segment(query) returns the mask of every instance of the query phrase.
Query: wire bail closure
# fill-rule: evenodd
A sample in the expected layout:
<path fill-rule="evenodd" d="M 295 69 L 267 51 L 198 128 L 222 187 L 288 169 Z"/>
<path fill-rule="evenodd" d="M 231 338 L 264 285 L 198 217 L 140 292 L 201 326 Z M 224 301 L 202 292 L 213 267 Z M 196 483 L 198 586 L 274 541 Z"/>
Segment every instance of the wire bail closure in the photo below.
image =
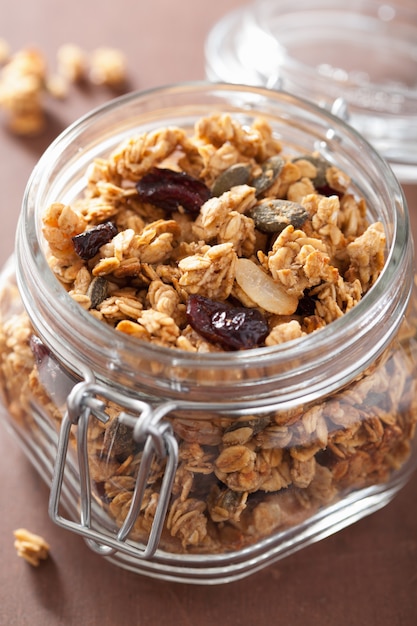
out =
<path fill-rule="evenodd" d="M 177 405 L 168 402 L 155 408 L 145 401 L 128 397 L 111 388 L 95 382 L 94 377 L 91 375 L 74 386 L 67 399 L 67 409 L 63 418 L 59 434 L 57 454 L 49 500 L 49 515 L 56 524 L 83 536 L 90 548 L 101 555 L 108 556 L 119 551 L 144 559 L 150 559 L 155 553 L 158 547 L 169 503 L 173 483 L 178 462 L 178 445 L 169 422 L 162 420 Z M 118 417 L 119 421 L 132 428 L 132 435 L 136 442 L 143 443 L 143 452 L 129 509 L 123 524 L 116 534 L 94 528 L 92 521 L 92 499 L 87 440 L 88 426 L 92 416 L 105 424 L 109 418 L 105 411 L 105 399 L 117 404 L 123 409 Z M 154 518 L 146 546 L 127 541 L 128 537 L 140 512 L 152 462 L 155 456 L 167 459 Z M 80 484 L 80 521 L 76 522 L 64 517 L 60 513 L 60 504 L 72 426 L 77 426 L 77 453 Z"/>

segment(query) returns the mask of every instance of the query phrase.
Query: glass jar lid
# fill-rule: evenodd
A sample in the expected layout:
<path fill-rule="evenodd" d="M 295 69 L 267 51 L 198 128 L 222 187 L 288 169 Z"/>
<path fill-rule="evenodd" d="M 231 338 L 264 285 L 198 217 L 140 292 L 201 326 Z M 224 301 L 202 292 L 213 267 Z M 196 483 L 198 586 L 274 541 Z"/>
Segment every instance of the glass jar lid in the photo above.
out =
<path fill-rule="evenodd" d="M 341 116 L 365 137 L 389 162 L 401 182 L 417 182 L 417 13 L 415 5 L 407 2 L 386 4 L 369 0 L 361 0 L 348 4 L 330 0 L 321 0 L 313 4 L 308 0 L 301 0 L 296 3 L 285 0 L 258 0 L 227 15 L 212 27 L 206 42 L 206 72 L 209 79 L 279 88 L 315 102 Z"/>

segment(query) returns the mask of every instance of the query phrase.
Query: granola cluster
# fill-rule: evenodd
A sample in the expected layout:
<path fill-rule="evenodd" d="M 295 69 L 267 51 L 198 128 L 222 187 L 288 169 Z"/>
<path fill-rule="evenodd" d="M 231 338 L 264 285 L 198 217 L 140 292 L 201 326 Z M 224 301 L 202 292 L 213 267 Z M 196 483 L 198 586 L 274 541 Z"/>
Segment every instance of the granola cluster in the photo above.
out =
<path fill-rule="evenodd" d="M 0 107 L 8 114 L 8 124 L 11 131 L 20 135 L 29 135 L 41 132 L 45 126 L 44 100 L 46 91 L 46 75 L 47 71 L 44 56 L 34 49 L 22 49 L 6 62 L 1 70 L 0 79 Z"/>
<path fill-rule="evenodd" d="M 365 202 L 349 192 L 349 177 L 317 155 L 287 155 L 263 118 L 247 128 L 228 115 L 220 114 L 198 121 L 192 137 L 180 128 L 164 128 L 126 140 L 106 159 L 97 159 L 88 169 L 85 195 L 70 206 L 57 202 L 46 208 L 43 222 L 50 266 L 71 296 L 90 313 L 118 331 L 159 346 L 195 352 L 226 351 L 221 338 L 228 332 L 246 336 L 229 311 L 238 311 L 244 327 L 248 322 L 242 311 L 257 311 L 268 329 L 258 345 L 270 346 L 311 334 L 348 312 L 374 284 L 384 264 L 385 237 L 381 223 L 367 223 Z M 416 314 L 412 311 L 386 352 L 349 385 L 321 399 L 286 410 L 267 410 L 237 419 L 217 414 L 172 414 L 168 416 L 179 445 L 179 460 L 160 547 L 170 552 L 214 554 L 242 548 L 299 523 L 353 491 L 385 482 L 409 460 L 417 418 L 415 338 Z M 2 293 L 3 310 L 9 311 L 0 322 L 0 376 L 6 404 L 15 422 L 35 434 L 38 428 L 33 419 L 33 402 L 59 427 L 71 381 L 45 346 L 40 348 L 27 315 L 16 306 L 17 292 L 13 285 Z M 120 406 L 107 402 L 107 423 L 92 418 L 88 434 L 89 467 L 95 496 L 118 527 L 123 523 L 131 503 L 144 448 L 132 438 L 132 430 L 119 420 Z M 139 515 L 130 536 L 146 543 L 158 502 L 166 461 L 154 458 Z M 187 313 L 191 299 L 197 311 L 197 322 Z M 219 305 L 221 313 L 215 319 L 206 312 Z"/>
<path fill-rule="evenodd" d="M 268 411 L 238 419 L 204 413 L 204 417 L 173 413 L 169 417 L 179 445 L 179 461 L 160 547 L 168 552 L 212 554 L 241 549 L 275 533 L 295 526 L 356 490 L 384 483 L 408 461 L 412 452 L 417 419 L 416 358 L 414 342 L 416 323 L 415 318 L 404 324 L 398 337 L 385 353 L 356 380 L 340 391 L 313 403 L 301 405 L 286 411 Z M 48 457 L 50 444 L 45 441 L 44 429 L 34 418 L 34 405 L 38 406 L 43 418 L 59 427 L 65 408 L 65 396 L 69 389 L 67 376 L 50 354 L 40 366 L 33 353 L 33 330 L 27 315 L 18 311 L 17 294 L 14 288 L 7 293 L 13 313 L 0 323 L 1 385 L 5 403 L 16 427 L 30 433 L 31 441 Z M 106 411 L 109 418 L 107 424 L 92 418 L 88 433 L 88 458 L 95 499 L 100 502 L 118 528 L 122 524 L 130 507 L 143 452 L 142 446 L 134 441 L 131 429 L 118 420 L 121 408 L 109 401 Z M 154 458 L 140 512 L 129 537 L 146 543 L 153 522 L 166 462 Z"/>
<path fill-rule="evenodd" d="M 218 302 L 219 311 L 232 318 L 229 306 L 261 311 L 269 330 L 260 345 L 273 345 L 311 333 L 345 314 L 362 298 L 376 280 L 384 264 L 385 237 L 382 223 L 367 224 L 365 202 L 349 192 L 350 177 L 316 155 L 286 155 L 264 119 L 258 119 L 247 128 L 228 115 L 214 114 L 197 122 L 192 138 L 181 128 L 168 127 L 127 139 L 106 159 L 96 159 L 88 169 L 86 194 L 69 206 L 57 201 L 44 210 L 43 231 L 49 246 L 49 264 L 70 295 L 94 316 L 122 332 L 159 345 L 196 352 L 219 351 L 225 348 L 213 330 L 213 338 L 202 332 L 202 321 L 186 311 L 191 297 L 197 295 Z"/>
<path fill-rule="evenodd" d="M 19 528 L 14 531 L 15 540 L 14 545 L 17 551 L 18 556 L 23 558 L 30 564 L 35 567 L 39 566 L 41 561 L 48 558 L 50 548 L 49 545 L 42 536 L 35 534 L 24 528 Z"/>

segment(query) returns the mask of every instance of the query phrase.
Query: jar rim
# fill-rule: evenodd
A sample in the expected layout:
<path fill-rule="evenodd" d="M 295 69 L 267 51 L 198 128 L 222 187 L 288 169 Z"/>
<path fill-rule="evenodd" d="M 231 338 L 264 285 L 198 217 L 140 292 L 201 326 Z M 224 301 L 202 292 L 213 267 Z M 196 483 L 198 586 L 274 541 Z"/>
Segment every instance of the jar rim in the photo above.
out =
<path fill-rule="evenodd" d="M 195 373 L 218 371 L 213 381 L 206 380 L 208 394 L 213 387 L 232 388 L 235 397 L 237 387 L 250 395 L 257 387 L 258 393 L 276 393 L 278 386 L 285 386 L 287 378 L 291 379 L 294 389 L 298 389 L 307 370 L 315 376 L 319 387 L 332 384 L 321 371 L 335 349 L 345 352 L 352 349 L 345 375 L 352 377 L 384 347 L 402 316 L 407 295 L 398 303 L 398 292 L 410 293 L 411 279 L 407 258 L 412 244 L 409 232 L 407 207 L 399 184 L 388 165 L 360 135 L 338 118 L 309 102 L 285 92 L 271 91 L 264 88 L 201 81 L 163 86 L 121 96 L 95 109 L 72 124 L 47 149 L 35 167 L 26 188 L 17 236 L 17 277 L 22 299 L 36 329 L 51 348 L 69 368 L 74 366 L 74 349 L 82 372 L 85 363 L 102 376 L 112 376 L 122 372 L 125 382 L 139 379 L 144 388 L 162 390 L 169 394 L 201 388 L 201 380 L 181 379 L 181 372 L 191 370 Z M 305 337 L 275 346 L 225 353 L 191 353 L 132 339 L 97 320 L 72 299 L 55 277 L 42 250 L 40 228 L 37 222 L 45 197 L 50 193 L 51 171 L 67 148 L 82 144 L 80 137 L 84 132 L 94 146 L 101 141 L 91 131 L 102 126 L 116 112 L 138 107 L 149 117 L 156 108 L 161 107 L 157 114 L 160 118 L 165 110 L 176 111 L 171 102 L 189 100 L 184 110 L 189 116 L 189 107 L 195 108 L 208 93 L 216 103 L 229 101 L 237 111 L 246 102 L 248 115 L 262 114 L 262 109 L 280 104 L 283 108 L 302 110 L 310 120 L 319 117 L 338 135 L 336 141 L 342 137 L 359 146 L 362 158 L 379 173 L 392 231 L 392 245 L 384 268 L 378 280 L 362 300 L 350 311 L 321 330 Z M 361 342 L 371 330 L 377 332 L 378 340 L 373 337 L 368 346 L 369 351 L 359 359 L 353 357 L 361 348 Z M 146 369 L 146 363 L 163 365 L 165 374 L 161 377 Z M 220 373 L 245 372 L 247 377 L 241 380 L 238 375 L 223 380 Z M 390 329 L 384 321 L 387 307 L 394 318 Z M 139 357 L 144 371 L 129 371 Z M 294 366 L 298 366 L 298 378 L 293 380 Z M 399 279 L 399 270 L 404 281 Z"/>

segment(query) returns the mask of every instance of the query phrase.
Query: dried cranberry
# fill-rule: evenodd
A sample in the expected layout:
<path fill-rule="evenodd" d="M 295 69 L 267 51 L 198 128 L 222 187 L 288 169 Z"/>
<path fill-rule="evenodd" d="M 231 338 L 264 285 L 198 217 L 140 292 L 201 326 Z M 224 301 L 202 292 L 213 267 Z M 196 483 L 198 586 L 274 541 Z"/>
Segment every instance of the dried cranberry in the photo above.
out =
<path fill-rule="evenodd" d="M 97 225 L 82 233 L 73 237 L 72 239 L 75 251 L 83 260 L 89 260 L 95 256 L 99 250 L 101 246 L 109 242 L 118 232 L 116 225 L 111 222 L 107 222 Z"/>
<path fill-rule="evenodd" d="M 337 459 L 334 453 L 328 448 L 323 449 L 318 451 L 315 456 L 316 461 L 322 466 L 330 468 L 334 467 L 337 462 Z"/>
<path fill-rule="evenodd" d="M 211 196 L 211 191 L 202 181 L 185 173 L 163 168 L 154 167 L 135 185 L 140 198 L 168 211 L 175 211 L 181 206 L 186 212 L 193 213 L 198 213 L 202 204 L 208 200 Z"/>
<path fill-rule="evenodd" d="M 314 298 L 307 294 L 300 298 L 296 312 L 296 315 L 305 316 L 311 316 L 315 314 L 316 302 Z"/>
<path fill-rule="evenodd" d="M 267 321 L 260 311 L 243 307 L 231 307 L 227 303 L 217 301 L 198 295 L 191 295 L 188 300 L 186 313 L 188 322 L 198 333 L 211 342 L 220 344 L 222 347 L 235 350 L 253 348 L 262 343 L 269 331 Z"/>
<path fill-rule="evenodd" d="M 333 188 L 328 184 L 323 184 L 325 185 L 317 186 L 316 191 L 321 195 L 328 197 L 335 195 L 340 199 L 344 194 L 341 192 Z"/>

